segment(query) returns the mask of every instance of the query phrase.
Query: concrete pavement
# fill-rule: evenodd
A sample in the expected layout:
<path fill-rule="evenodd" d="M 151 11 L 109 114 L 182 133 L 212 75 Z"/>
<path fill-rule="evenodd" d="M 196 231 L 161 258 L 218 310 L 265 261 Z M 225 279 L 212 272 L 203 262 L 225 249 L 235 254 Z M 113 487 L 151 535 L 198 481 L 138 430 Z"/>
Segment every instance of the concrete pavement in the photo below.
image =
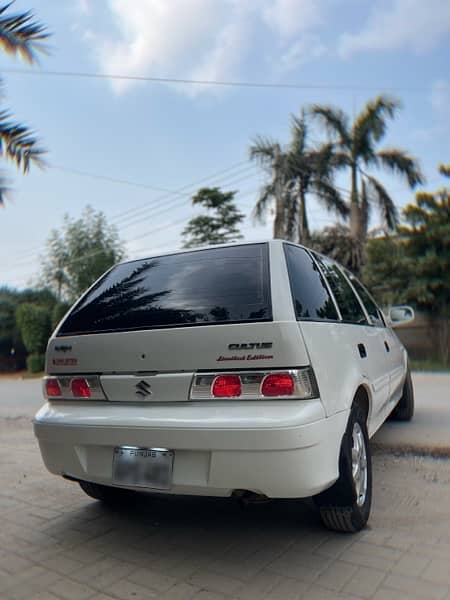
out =
<path fill-rule="evenodd" d="M 280 501 L 250 506 L 243 510 L 232 500 L 191 497 L 142 497 L 119 507 L 109 508 L 85 496 L 77 484 L 52 475 L 45 470 L 28 418 L 0 419 L 0 600 L 229 600 L 434 600 L 450 600 L 450 462 L 423 457 L 400 456 L 378 451 L 374 453 L 374 493 L 371 518 L 367 529 L 355 535 L 343 535 L 324 530 L 311 501 Z"/>
<path fill-rule="evenodd" d="M 0 600 L 219 600 L 414 600 L 450 600 L 450 462 L 427 457 L 405 456 L 381 450 L 374 451 L 374 494 L 369 528 L 355 535 L 342 535 L 323 530 L 311 501 L 278 501 L 241 509 L 234 501 L 191 497 L 142 497 L 127 505 L 110 509 L 84 495 L 78 485 L 54 476 L 45 471 L 29 420 L 42 402 L 39 381 L 0 381 Z M 415 376 L 419 431 L 415 433 L 416 423 L 385 425 L 388 437 L 402 438 L 398 432 L 408 432 L 407 441 L 436 430 L 433 440 L 443 440 L 449 418 L 446 406 L 450 376 Z"/>

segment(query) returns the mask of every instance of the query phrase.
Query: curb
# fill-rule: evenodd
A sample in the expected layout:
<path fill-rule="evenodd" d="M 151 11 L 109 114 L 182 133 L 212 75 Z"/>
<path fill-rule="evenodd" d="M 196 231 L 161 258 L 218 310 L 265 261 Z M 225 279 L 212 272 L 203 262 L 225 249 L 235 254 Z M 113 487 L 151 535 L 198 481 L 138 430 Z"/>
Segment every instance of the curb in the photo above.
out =
<path fill-rule="evenodd" d="M 389 453 L 412 456 L 433 458 L 438 459 L 446 459 L 450 458 L 450 445 L 439 446 L 435 446 L 416 444 L 386 444 L 375 442 L 371 444 L 372 453 Z"/>

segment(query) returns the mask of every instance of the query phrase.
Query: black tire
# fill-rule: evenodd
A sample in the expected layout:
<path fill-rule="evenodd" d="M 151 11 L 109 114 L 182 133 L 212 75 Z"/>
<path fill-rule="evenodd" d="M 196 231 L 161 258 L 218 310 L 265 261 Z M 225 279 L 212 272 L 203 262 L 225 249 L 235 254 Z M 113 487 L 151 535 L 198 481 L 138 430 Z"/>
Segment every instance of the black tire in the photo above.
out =
<path fill-rule="evenodd" d="M 393 410 L 389 418 L 393 420 L 404 421 L 411 421 L 414 415 L 414 392 L 411 375 L 409 369 L 408 369 L 403 388 L 402 395 L 398 403 Z"/>
<path fill-rule="evenodd" d="M 352 408 L 346 430 L 342 441 L 339 462 L 339 478 L 332 487 L 326 490 L 314 498 L 315 504 L 319 507 L 321 519 L 326 528 L 339 532 L 354 533 L 364 528 L 367 523 L 370 513 L 372 494 L 372 463 L 366 423 L 366 413 L 357 402 Z M 357 483 L 353 473 L 352 452 L 354 444 L 358 457 L 364 458 L 364 451 L 366 468 L 358 471 L 361 475 L 359 489 L 365 493 L 357 494 Z"/>
<path fill-rule="evenodd" d="M 133 491 L 120 488 L 116 488 L 86 481 L 78 481 L 81 488 L 87 495 L 106 504 L 110 504 L 110 505 L 123 503 L 124 501 L 129 500 L 135 495 Z"/>

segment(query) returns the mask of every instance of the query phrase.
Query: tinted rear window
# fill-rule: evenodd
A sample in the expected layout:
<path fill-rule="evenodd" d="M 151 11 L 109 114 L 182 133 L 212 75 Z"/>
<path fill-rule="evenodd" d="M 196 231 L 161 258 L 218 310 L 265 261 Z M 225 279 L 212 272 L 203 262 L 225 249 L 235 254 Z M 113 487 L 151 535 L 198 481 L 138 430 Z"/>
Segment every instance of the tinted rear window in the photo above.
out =
<path fill-rule="evenodd" d="M 338 314 L 323 277 L 318 268 L 308 253 L 302 248 L 285 243 L 284 248 L 286 256 L 291 287 L 296 315 L 297 319 L 326 320 L 339 320 Z"/>
<path fill-rule="evenodd" d="M 118 265 L 103 277 L 81 302 L 72 311 L 59 330 L 57 335 L 66 335 L 180 326 L 240 322 L 267 321 L 272 319 L 268 251 L 267 244 L 256 244 L 214 249 L 209 249 L 135 261 Z"/>
<path fill-rule="evenodd" d="M 367 320 L 361 305 L 358 299 L 350 285 L 336 263 L 328 258 L 314 254 L 322 269 L 328 282 L 341 313 L 342 318 L 344 322 L 360 324 L 367 324 Z"/>

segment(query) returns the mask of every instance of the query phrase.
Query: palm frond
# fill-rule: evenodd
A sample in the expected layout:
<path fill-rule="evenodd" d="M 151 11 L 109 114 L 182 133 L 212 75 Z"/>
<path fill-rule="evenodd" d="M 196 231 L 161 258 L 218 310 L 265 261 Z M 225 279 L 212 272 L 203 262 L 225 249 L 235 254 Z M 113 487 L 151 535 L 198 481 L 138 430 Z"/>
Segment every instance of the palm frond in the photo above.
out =
<path fill-rule="evenodd" d="M 27 11 L 22 13 L 10 14 L 5 14 L 14 2 L 10 2 L 0 7 L 0 47 L 6 52 L 14 56 L 18 54 L 27 62 L 31 64 L 37 62 L 37 52 L 45 53 L 46 49 L 42 42 L 50 36 L 44 25 L 35 21 L 33 11 Z"/>
<path fill-rule="evenodd" d="M 340 144 L 347 148 L 351 146 L 351 135 L 349 123 L 349 119 L 345 112 L 335 107 L 317 104 L 315 104 L 310 107 L 310 113 L 315 117 L 319 119 L 332 137 L 337 137 Z"/>
<path fill-rule="evenodd" d="M 381 213 L 383 219 L 390 230 L 394 229 L 398 223 L 398 211 L 392 199 L 382 184 L 375 178 L 367 175 L 366 178 L 370 186 L 371 195 L 374 201 L 377 205 Z M 369 188 L 367 192 L 369 195 Z"/>
<path fill-rule="evenodd" d="M 319 201 L 323 204 L 328 211 L 336 213 L 343 218 L 347 219 L 350 213 L 349 207 L 346 201 L 342 197 L 339 192 L 332 183 L 322 178 L 315 178 L 312 182 L 312 188 Z"/>
<path fill-rule="evenodd" d="M 379 151 L 377 154 L 379 161 L 384 168 L 406 179 L 408 185 L 412 188 L 419 184 L 423 184 L 425 180 L 424 176 L 421 171 L 418 161 L 409 155 L 404 151 L 400 149 L 389 149 Z"/>
<path fill-rule="evenodd" d="M 281 148 L 278 142 L 275 141 L 270 138 L 261 136 L 257 136 L 254 140 L 249 149 L 249 158 L 258 162 L 264 167 L 271 166 L 276 159 L 277 155 L 281 154 Z"/>
<path fill-rule="evenodd" d="M 450 177 L 450 164 L 446 165 L 447 164 L 440 164 L 439 167 L 439 173 L 444 176 L 446 177 Z"/>
<path fill-rule="evenodd" d="M 329 167 L 333 170 L 338 170 L 348 168 L 351 166 L 351 161 L 350 157 L 348 153 L 339 151 L 334 144 L 325 144 L 319 151 L 324 158 L 324 159 L 329 161 Z"/>
<path fill-rule="evenodd" d="M 363 142 L 368 143 L 372 138 L 376 143 L 385 135 L 387 123 L 387 118 L 393 118 L 397 110 L 402 106 L 398 99 L 393 98 L 383 95 L 381 95 L 370 101 L 365 105 L 364 109 L 355 120 L 352 129 L 353 138 L 359 143 Z"/>
<path fill-rule="evenodd" d="M 275 186 L 272 182 L 265 185 L 261 190 L 258 199 L 252 212 L 253 219 L 259 222 L 264 223 L 265 216 L 269 208 L 270 204 L 275 197 L 276 190 Z"/>
<path fill-rule="evenodd" d="M 41 167 L 46 166 L 43 157 L 45 150 L 39 146 L 39 141 L 25 125 L 11 121 L 11 114 L 7 111 L 3 109 L 0 113 L 0 156 L 4 156 L 9 159 L 13 160 L 19 169 L 20 167 L 25 174 L 29 169 L 31 161 Z"/>

